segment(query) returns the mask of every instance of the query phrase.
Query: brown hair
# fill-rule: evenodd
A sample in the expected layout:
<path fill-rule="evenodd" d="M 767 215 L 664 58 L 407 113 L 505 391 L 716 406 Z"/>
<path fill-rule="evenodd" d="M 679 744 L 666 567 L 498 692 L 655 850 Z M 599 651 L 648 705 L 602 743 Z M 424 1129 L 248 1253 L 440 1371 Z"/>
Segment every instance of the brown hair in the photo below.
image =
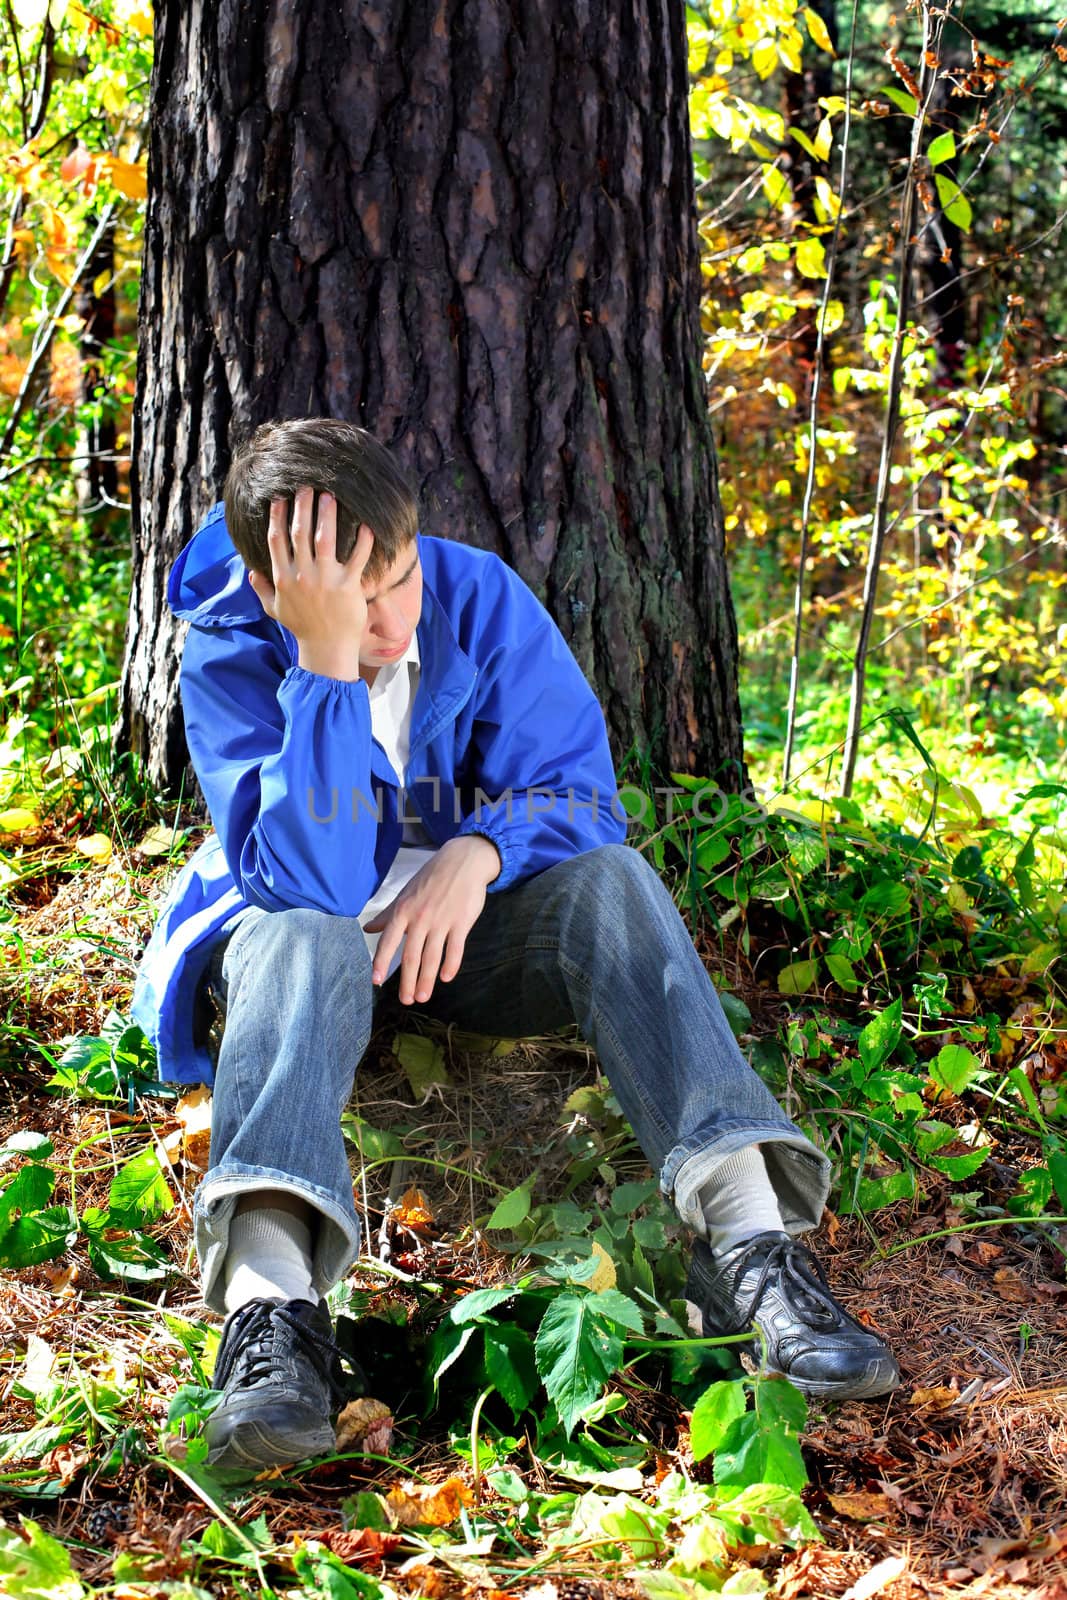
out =
<path fill-rule="evenodd" d="M 225 483 L 223 496 L 227 529 L 234 545 L 247 567 L 271 577 L 271 562 L 267 540 L 271 501 L 281 498 L 291 503 L 302 486 L 333 494 L 337 502 L 337 559 L 346 562 L 355 545 L 361 523 L 369 524 L 375 541 L 364 575 L 373 583 L 381 579 L 415 538 L 418 525 L 418 504 L 408 480 L 388 450 L 365 429 L 338 419 L 319 418 L 264 424 L 235 452 Z"/>

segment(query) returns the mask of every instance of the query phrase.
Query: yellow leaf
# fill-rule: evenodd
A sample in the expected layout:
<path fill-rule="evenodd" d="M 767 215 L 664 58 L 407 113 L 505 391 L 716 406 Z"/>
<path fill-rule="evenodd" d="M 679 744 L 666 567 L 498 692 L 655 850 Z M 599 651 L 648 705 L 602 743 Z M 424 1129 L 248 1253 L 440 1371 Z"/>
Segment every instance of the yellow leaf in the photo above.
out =
<path fill-rule="evenodd" d="M 102 86 L 101 95 L 101 102 L 106 110 L 117 116 L 121 115 L 126 107 L 126 81 L 125 74 L 118 73 L 107 79 Z"/>
<path fill-rule="evenodd" d="M 0 830 L 7 832 L 19 832 L 31 829 L 36 829 L 38 825 L 38 819 L 36 815 L 25 808 L 16 807 L 7 809 L 0 814 Z"/>
<path fill-rule="evenodd" d="M 212 1093 L 207 1086 L 200 1084 L 178 1100 L 174 1113 L 180 1124 L 180 1151 L 187 1163 L 202 1170 L 207 1168 L 210 1140 Z"/>
<path fill-rule="evenodd" d="M 113 156 L 108 164 L 109 174 L 112 184 L 120 193 L 134 200 L 144 199 L 147 195 L 146 162 L 130 163 Z"/>
<path fill-rule="evenodd" d="M 805 7 L 803 13 L 810 37 L 817 47 L 837 57 L 825 22 L 822 17 L 810 7 Z"/>
<path fill-rule="evenodd" d="M 776 208 L 781 209 L 793 202 L 792 187 L 785 175 L 772 165 L 764 165 L 762 171 L 762 186 L 770 204 Z"/>
<path fill-rule="evenodd" d="M 92 287 L 92 293 L 95 298 L 100 298 L 109 286 L 112 280 L 112 274 L 110 269 L 105 269 L 93 280 Z"/>
<path fill-rule="evenodd" d="M 814 149 L 818 159 L 824 160 L 828 158 L 832 146 L 833 136 L 832 122 L 827 115 L 819 124 L 814 141 Z"/>
<path fill-rule="evenodd" d="M 141 37 L 150 38 L 153 32 L 153 16 L 151 10 L 145 7 L 137 9 L 130 13 L 126 20 L 127 27 Z"/>
<path fill-rule="evenodd" d="M 814 237 L 808 237 L 797 244 L 795 254 L 797 270 L 803 277 L 818 278 L 825 275 L 825 253 L 822 241 Z"/>
<path fill-rule="evenodd" d="M 617 1274 L 614 1262 L 598 1241 L 594 1240 L 592 1244 L 592 1253 L 597 1262 L 596 1268 L 588 1281 L 590 1288 L 595 1292 L 616 1287 L 617 1283 Z"/>
<path fill-rule="evenodd" d="M 825 218 L 832 219 L 836 217 L 840 209 L 840 199 L 827 179 L 820 174 L 816 174 L 815 181 L 817 203 L 822 209 Z"/>
<path fill-rule="evenodd" d="M 802 39 L 797 30 L 791 28 L 778 40 L 777 47 L 779 57 L 788 70 L 799 73 L 802 69 L 801 53 L 802 49 Z"/>
<path fill-rule="evenodd" d="M 774 40 L 763 38 L 754 48 L 752 52 L 752 63 L 761 79 L 766 79 L 776 67 L 778 59 L 778 50 Z"/>
<path fill-rule="evenodd" d="M 423 1525 L 444 1526 L 457 1520 L 463 1507 L 470 1504 L 473 1499 L 472 1491 L 457 1477 L 451 1477 L 439 1485 L 417 1485 L 410 1483 L 391 1489 L 385 1497 L 387 1511 L 396 1526 L 411 1527 Z"/>
<path fill-rule="evenodd" d="M 110 860 L 113 847 L 110 839 L 105 834 L 97 833 L 77 841 L 75 847 L 78 852 L 92 860 L 102 864 Z"/>

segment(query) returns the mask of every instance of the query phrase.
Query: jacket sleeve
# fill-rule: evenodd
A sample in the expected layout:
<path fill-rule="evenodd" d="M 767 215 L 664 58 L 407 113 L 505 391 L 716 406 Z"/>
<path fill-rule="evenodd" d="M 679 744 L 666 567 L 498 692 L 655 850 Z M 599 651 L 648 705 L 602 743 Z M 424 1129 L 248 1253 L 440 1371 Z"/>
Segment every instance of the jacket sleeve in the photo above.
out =
<path fill-rule="evenodd" d="M 556 623 L 521 578 L 496 557 L 501 586 L 493 586 L 491 629 L 494 647 L 480 664 L 468 769 L 474 788 L 473 807 L 465 811 L 459 834 L 483 834 L 498 848 L 502 870 L 488 886 L 488 893 L 499 892 L 540 873 L 564 859 L 608 843 L 624 843 L 627 819 L 620 803 L 603 711 Z"/>
<path fill-rule="evenodd" d="M 239 892 L 249 903 L 269 911 L 301 907 L 356 917 L 370 900 L 398 846 L 402 830 L 393 800 L 374 792 L 370 761 L 372 734 L 367 684 L 330 679 L 289 663 L 282 638 L 248 627 L 192 627 L 189 631 L 182 660 L 180 683 L 188 747 L 228 866 Z"/>

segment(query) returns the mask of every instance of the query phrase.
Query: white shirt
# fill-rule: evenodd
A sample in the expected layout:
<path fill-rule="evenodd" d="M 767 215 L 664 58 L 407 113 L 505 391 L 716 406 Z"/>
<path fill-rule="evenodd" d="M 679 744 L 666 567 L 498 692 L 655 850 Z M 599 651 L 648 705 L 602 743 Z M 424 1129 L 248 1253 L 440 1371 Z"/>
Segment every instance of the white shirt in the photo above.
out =
<path fill-rule="evenodd" d="M 372 732 L 382 746 L 403 788 L 409 751 L 411 715 L 421 671 L 417 632 L 414 628 L 408 648 L 398 660 L 380 665 L 369 691 Z M 437 851 L 418 817 L 414 798 L 404 794 L 402 843 L 383 882 L 358 917 L 362 928 L 390 905 L 404 886 Z M 405 942 L 403 938 L 392 956 L 386 976 L 390 976 L 401 963 Z M 382 932 L 364 933 L 371 955 L 375 953 Z"/>

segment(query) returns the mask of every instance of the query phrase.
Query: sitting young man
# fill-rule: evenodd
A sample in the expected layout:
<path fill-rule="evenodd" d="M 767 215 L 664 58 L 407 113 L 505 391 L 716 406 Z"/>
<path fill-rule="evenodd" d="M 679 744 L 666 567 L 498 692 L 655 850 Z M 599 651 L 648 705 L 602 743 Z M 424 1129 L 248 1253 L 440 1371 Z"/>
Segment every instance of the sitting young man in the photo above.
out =
<path fill-rule="evenodd" d="M 174 881 L 138 975 L 133 1013 L 155 1043 L 165 1079 L 214 1081 L 210 1165 L 194 1200 L 195 1242 L 206 1306 L 226 1315 L 214 1382 L 224 1393 L 208 1425 L 212 1463 L 263 1468 L 330 1450 L 338 1362 L 324 1295 L 357 1259 L 360 1231 L 339 1120 L 370 1037 L 379 987 L 399 966 L 399 1002 L 475 1032 L 516 1038 L 576 1025 L 597 1056 L 665 1193 L 698 1236 L 687 1288 L 707 1335 L 760 1328 L 771 1365 L 814 1396 L 869 1397 L 892 1389 L 900 1376 L 886 1344 L 837 1305 L 814 1258 L 794 1237 L 819 1223 L 829 1184 L 828 1161 L 781 1110 L 742 1055 L 679 912 L 651 864 L 627 844 L 603 713 L 558 628 L 528 587 L 494 554 L 418 532 L 416 502 L 392 457 L 365 430 L 337 421 L 315 420 L 262 427 L 234 459 L 219 505 L 176 560 L 167 595 L 177 615 L 190 623 L 180 677 L 188 746 L 215 828 Z M 213 1053 L 197 1018 L 212 991 L 222 997 L 226 1023 Z"/>

